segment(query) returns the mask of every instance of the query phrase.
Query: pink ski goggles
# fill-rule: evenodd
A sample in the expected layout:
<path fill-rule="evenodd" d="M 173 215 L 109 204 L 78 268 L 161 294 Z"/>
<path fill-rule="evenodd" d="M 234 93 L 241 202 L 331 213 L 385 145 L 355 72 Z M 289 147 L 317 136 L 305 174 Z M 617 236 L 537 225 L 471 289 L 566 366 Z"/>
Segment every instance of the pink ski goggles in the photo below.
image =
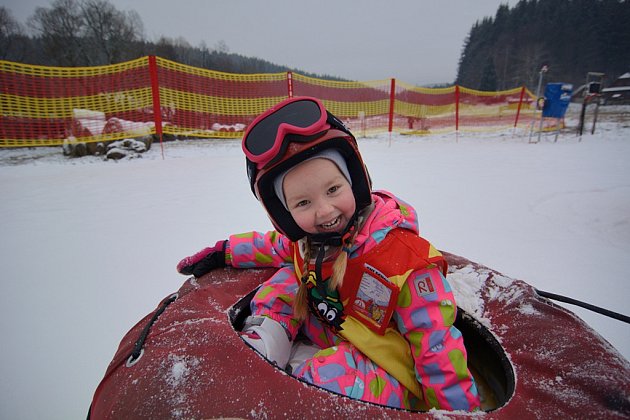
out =
<path fill-rule="evenodd" d="M 351 134 L 341 121 L 327 111 L 320 100 L 312 97 L 298 97 L 288 99 L 275 106 L 259 116 L 249 125 L 243 137 L 242 146 L 244 153 L 250 161 L 256 163 L 257 168 L 261 169 L 276 157 L 283 155 L 289 142 L 308 142 L 313 140 L 312 136 L 331 128 L 335 128 Z"/>

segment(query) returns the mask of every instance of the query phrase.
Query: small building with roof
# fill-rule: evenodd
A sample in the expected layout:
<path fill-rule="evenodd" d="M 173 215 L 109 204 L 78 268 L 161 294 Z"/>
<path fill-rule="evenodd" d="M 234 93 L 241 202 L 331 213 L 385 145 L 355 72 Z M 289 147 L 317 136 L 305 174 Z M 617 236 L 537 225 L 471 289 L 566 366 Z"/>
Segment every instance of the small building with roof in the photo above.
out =
<path fill-rule="evenodd" d="M 606 105 L 621 104 L 630 104 L 630 72 L 626 72 L 618 78 L 608 87 L 601 90 L 602 100 L 602 104 Z"/>

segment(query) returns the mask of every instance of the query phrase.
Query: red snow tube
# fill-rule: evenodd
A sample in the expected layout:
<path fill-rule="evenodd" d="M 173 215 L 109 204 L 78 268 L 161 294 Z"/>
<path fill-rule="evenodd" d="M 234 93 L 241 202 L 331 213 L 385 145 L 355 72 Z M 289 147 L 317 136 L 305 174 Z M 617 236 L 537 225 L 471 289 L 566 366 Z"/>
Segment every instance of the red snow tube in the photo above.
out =
<path fill-rule="evenodd" d="M 351 399 L 304 383 L 277 369 L 247 346 L 237 333 L 249 311 L 248 303 L 254 291 L 274 270 L 216 270 L 199 279 L 192 278 L 129 331 L 122 341 L 95 393 L 89 414 L 91 419 L 182 418 L 235 417 L 246 418 L 272 418 L 285 417 L 314 419 L 345 418 L 442 418 L 447 412 L 440 411 L 421 413 L 395 409 Z M 467 312 L 460 310 L 455 324 L 462 331 L 469 356 L 469 365 L 475 376 L 487 411 L 485 418 L 628 418 L 630 414 L 630 364 L 609 343 L 571 312 L 537 295 L 533 287 L 524 282 L 507 278 L 495 271 L 450 254 L 445 254 L 451 267 L 449 275 L 452 282 L 464 281 L 466 291 L 477 296 L 478 304 Z M 467 415 L 449 412 L 449 418 Z"/>

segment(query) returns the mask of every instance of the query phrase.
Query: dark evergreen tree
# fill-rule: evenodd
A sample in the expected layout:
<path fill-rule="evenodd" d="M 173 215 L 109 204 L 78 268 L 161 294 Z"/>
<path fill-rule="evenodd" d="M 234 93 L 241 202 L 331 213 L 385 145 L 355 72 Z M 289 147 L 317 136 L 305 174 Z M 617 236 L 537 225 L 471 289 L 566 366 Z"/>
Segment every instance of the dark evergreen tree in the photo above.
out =
<path fill-rule="evenodd" d="M 497 76 L 494 63 L 492 57 L 488 57 L 486 61 L 480 81 L 479 90 L 486 91 L 497 91 Z"/>
<path fill-rule="evenodd" d="M 493 61 L 497 88 L 504 89 L 523 84 L 533 91 L 536 87 L 541 67 L 548 64 L 547 81 L 573 83 L 576 88 L 584 83 L 587 72 L 601 72 L 606 74 L 609 81 L 630 70 L 630 0 L 521 0 L 511 9 L 506 5 L 499 6 L 495 17 L 482 19 L 473 25 L 465 41 L 460 57 L 456 83 L 468 87 L 481 86 L 481 79 L 490 76 L 488 63 L 479 61 L 490 56 Z"/>

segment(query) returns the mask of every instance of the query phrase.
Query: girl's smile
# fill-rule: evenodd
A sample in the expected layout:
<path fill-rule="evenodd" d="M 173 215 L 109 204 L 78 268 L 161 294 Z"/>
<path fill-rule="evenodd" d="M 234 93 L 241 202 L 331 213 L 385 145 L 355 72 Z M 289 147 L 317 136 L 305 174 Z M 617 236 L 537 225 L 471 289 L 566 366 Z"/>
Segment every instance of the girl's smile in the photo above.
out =
<path fill-rule="evenodd" d="M 287 173 L 284 179 L 283 188 L 288 209 L 298 226 L 306 232 L 312 234 L 342 231 L 350 221 L 356 209 L 356 204 L 351 185 L 336 165 L 331 160 L 324 158 L 316 158 L 300 164 Z"/>

